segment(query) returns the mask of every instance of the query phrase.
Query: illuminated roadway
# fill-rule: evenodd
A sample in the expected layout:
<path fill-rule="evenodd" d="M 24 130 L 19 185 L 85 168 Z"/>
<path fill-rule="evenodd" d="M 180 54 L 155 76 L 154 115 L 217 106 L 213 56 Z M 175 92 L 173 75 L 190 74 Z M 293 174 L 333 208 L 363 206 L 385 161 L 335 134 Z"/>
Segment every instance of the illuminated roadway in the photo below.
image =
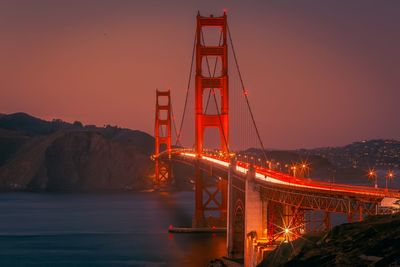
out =
<path fill-rule="evenodd" d="M 293 188 L 304 191 L 316 191 L 326 193 L 332 193 L 334 194 L 341 193 L 341 195 L 366 196 L 374 198 L 382 198 L 387 197 L 400 198 L 400 192 L 395 190 L 387 190 L 385 189 L 362 186 L 358 186 L 345 184 L 331 183 L 313 180 L 305 178 L 296 177 L 259 166 L 253 164 L 255 171 L 255 177 L 258 181 L 267 186 L 270 185 Z M 225 158 L 210 154 L 206 154 L 201 156 L 200 160 L 212 165 L 228 170 L 230 166 L 229 160 Z M 192 161 L 196 159 L 197 155 L 184 149 L 184 152 L 179 152 L 183 150 L 174 150 L 171 154 L 177 154 L 181 157 Z M 249 164 L 241 161 L 236 161 L 236 165 L 233 169 L 237 172 L 246 175 L 249 169 Z"/>

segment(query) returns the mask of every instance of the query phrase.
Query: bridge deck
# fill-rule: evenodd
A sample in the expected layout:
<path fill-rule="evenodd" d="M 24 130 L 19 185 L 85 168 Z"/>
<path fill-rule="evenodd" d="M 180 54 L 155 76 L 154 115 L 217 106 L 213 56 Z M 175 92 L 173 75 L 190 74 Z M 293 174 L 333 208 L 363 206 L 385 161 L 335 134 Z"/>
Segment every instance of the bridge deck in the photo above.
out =
<path fill-rule="evenodd" d="M 271 170 L 261 166 L 254 165 L 256 180 L 261 186 L 293 189 L 300 191 L 312 192 L 330 195 L 330 196 L 371 198 L 372 199 L 380 199 L 387 197 L 400 198 L 400 192 L 397 190 L 388 190 L 381 188 L 376 188 L 370 187 L 336 183 L 325 182 L 306 178 L 294 177 L 287 174 Z M 190 151 L 183 149 L 185 150 L 175 150 L 171 155 L 180 157 L 181 160 L 186 161 L 192 164 L 196 161 L 199 160 L 205 164 L 227 171 L 230 167 L 229 159 L 211 154 L 202 155 L 201 158 L 197 158 L 196 154 Z M 232 169 L 238 174 L 244 176 L 246 175 L 249 169 L 249 164 L 241 161 L 236 161 L 236 166 Z"/>

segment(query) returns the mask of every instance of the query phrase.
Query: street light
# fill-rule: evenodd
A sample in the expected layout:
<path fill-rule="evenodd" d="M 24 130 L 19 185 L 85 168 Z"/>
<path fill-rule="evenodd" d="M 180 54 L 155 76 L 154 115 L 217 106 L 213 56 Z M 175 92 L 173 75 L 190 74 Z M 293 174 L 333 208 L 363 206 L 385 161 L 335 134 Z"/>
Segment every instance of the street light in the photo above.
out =
<path fill-rule="evenodd" d="M 369 179 L 374 180 L 374 184 L 375 188 L 378 188 L 377 181 L 377 173 L 374 168 L 370 169 L 369 169 L 368 173 L 368 177 Z"/>
<path fill-rule="evenodd" d="M 308 162 L 303 162 L 302 164 L 301 162 L 300 168 L 301 166 L 301 171 L 303 175 L 303 177 L 308 177 L 309 175 L 309 171 L 310 169 L 307 163 Z"/>
<path fill-rule="evenodd" d="M 296 177 L 296 171 L 297 167 L 298 166 L 294 165 L 291 167 L 293 174 L 293 176 Z"/>
<path fill-rule="evenodd" d="M 386 190 L 388 190 L 388 180 L 393 180 L 394 176 L 394 172 L 391 170 L 390 169 L 387 173 L 386 178 Z"/>

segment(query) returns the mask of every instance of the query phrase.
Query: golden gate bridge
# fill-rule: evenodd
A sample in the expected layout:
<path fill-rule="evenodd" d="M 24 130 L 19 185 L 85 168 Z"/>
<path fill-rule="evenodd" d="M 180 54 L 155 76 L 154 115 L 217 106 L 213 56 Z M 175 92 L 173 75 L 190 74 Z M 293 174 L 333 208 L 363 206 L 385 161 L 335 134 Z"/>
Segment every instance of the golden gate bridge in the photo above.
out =
<path fill-rule="evenodd" d="M 173 180 L 172 170 L 173 163 L 182 163 L 193 166 L 195 174 L 195 209 L 192 230 L 207 230 L 226 229 L 227 237 L 227 256 L 232 259 L 243 260 L 245 266 L 256 266 L 262 259 L 265 252 L 273 249 L 281 243 L 294 240 L 311 231 L 321 231 L 331 228 L 330 214 L 335 213 L 346 214 L 348 221 L 357 220 L 362 221 L 364 216 L 388 213 L 393 211 L 380 205 L 381 201 L 386 198 L 400 199 L 400 192 L 393 190 L 325 182 L 299 177 L 280 172 L 262 163 L 267 161 L 266 151 L 258 130 L 240 70 L 227 20 L 226 12 L 220 17 L 197 15 L 197 24 L 193 47 L 191 64 L 182 117 L 178 128 L 173 111 L 170 91 L 156 91 L 155 142 L 155 152 L 153 156 L 155 163 L 154 187 L 158 189 L 165 187 Z M 234 64 L 236 68 L 241 91 L 240 95 L 246 109 L 264 160 L 249 162 L 230 149 L 229 136 L 229 97 L 230 91 L 228 65 L 228 47 L 232 48 Z M 193 67 L 195 67 L 194 112 L 194 147 L 189 148 L 182 146 L 182 131 L 188 107 Z M 209 149 L 204 146 L 204 133 L 207 128 L 218 129 L 219 149 Z M 206 44 L 205 33 L 208 28 L 217 29 L 219 33 L 218 43 L 212 45 Z M 176 137 L 175 145 L 171 144 L 173 132 Z M 211 70 L 210 58 L 214 58 L 214 66 Z M 319 213 L 324 215 L 312 217 L 313 213 Z M 214 106 L 213 113 L 208 112 Z"/>

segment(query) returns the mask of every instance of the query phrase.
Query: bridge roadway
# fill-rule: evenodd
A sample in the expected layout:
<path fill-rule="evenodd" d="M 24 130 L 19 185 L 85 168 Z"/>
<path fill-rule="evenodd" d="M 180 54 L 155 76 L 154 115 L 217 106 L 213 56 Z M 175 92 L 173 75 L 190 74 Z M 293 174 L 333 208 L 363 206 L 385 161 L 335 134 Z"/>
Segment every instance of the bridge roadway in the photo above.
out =
<path fill-rule="evenodd" d="M 246 180 L 249 169 L 253 166 L 255 174 L 255 182 L 258 186 L 258 190 L 264 200 L 268 200 L 291 206 L 307 209 L 350 214 L 355 214 L 360 213 L 368 215 L 374 215 L 378 213 L 387 213 L 391 211 L 383 208 L 379 208 L 379 204 L 383 198 L 387 197 L 396 198 L 400 198 L 400 192 L 395 190 L 386 190 L 386 189 L 318 181 L 307 178 L 294 177 L 290 175 L 268 169 L 264 167 L 250 164 L 240 161 L 231 161 L 227 158 L 214 153 L 206 153 L 199 158 L 191 149 L 172 149 L 170 159 L 194 166 L 197 162 L 204 171 L 212 173 L 226 179 L 228 176 L 228 171 L 231 170 L 230 175 L 239 179 Z M 162 157 L 167 153 L 163 153 L 158 156 Z"/>

